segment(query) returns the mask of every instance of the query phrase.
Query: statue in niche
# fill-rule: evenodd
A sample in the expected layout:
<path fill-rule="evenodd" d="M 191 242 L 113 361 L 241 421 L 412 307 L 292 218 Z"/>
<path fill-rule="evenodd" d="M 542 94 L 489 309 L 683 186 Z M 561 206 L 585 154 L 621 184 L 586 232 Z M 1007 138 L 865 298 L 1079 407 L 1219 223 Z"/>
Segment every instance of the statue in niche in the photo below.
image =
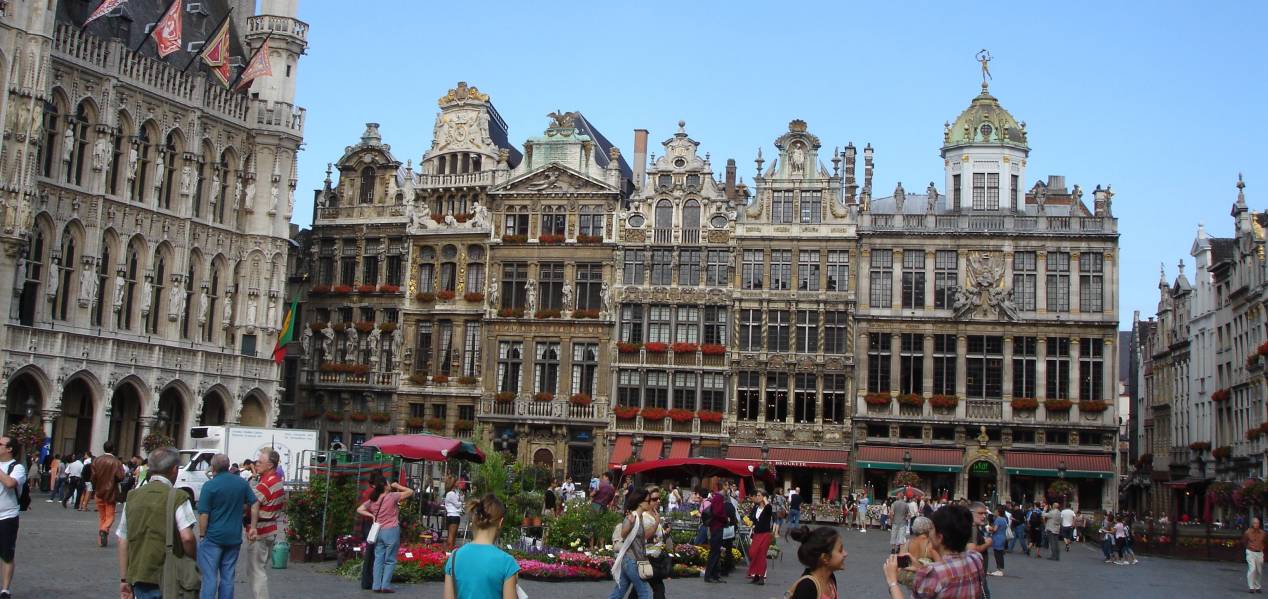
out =
<path fill-rule="evenodd" d="M 173 281 L 169 288 L 168 317 L 170 321 L 177 321 L 183 311 L 185 298 L 185 294 L 178 281 Z"/>
<path fill-rule="evenodd" d="M 278 316 L 278 302 L 277 298 L 271 296 L 268 301 L 267 318 L 265 326 L 271 329 L 279 325 Z"/>
<path fill-rule="evenodd" d="M 69 163 L 72 159 L 75 143 L 74 128 L 72 124 L 65 129 L 63 136 L 62 161 Z"/>
<path fill-rule="evenodd" d="M 56 260 L 53 260 L 51 268 L 48 269 L 47 277 L 46 292 L 49 298 L 54 298 L 57 296 L 59 281 L 59 273 L 60 267 Z"/>
<path fill-rule="evenodd" d="M 525 293 L 526 301 L 525 306 L 526 312 L 530 313 L 536 311 L 537 288 L 535 280 L 528 280 L 525 285 Z"/>
<path fill-rule="evenodd" d="M 604 313 L 609 312 L 610 308 L 611 295 L 609 285 L 607 281 L 603 281 L 600 290 L 600 304 Z"/>
<path fill-rule="evenodd" d="M 108 162 L 111 150 L 110 142 L 107 136 L 103 135 L 98 137 L 94 144 L 93 159 L 93 166 L 94 170 L 101 171 L 105 169 Z"/>
<path fill-rule="evenodd" d="M 303 334 L 301 336 L 302 357 L 308 359 L 311 355 L 313 336 L 313 332 L 311 327 L 305 327 Z"/>
<path fill-rule="evenodd" d="M 124 304 L 125 289 L 126 284 L 122 277 L 115 277 L 115 283 L 113 309 L 116 313 L 121 312 Z"/>
<path fill-rule="evenodd" d="M 222 311 L 222 326 L 226 328 L 232 327 L 233 311 L 233 294 L 229 292 L 226 292 L 224 305 Z"/>
<path fill-rule="evenodd" d="M 256 320 L 258 307 L 258 298 L 250 295 L 249 294 L 247 304 L 247 320 L 246 322 L 247 326 L 252 327 L 256 326 L 257 322 Z"/>
<path fill-rule="evenodd" d="M 142 286 L 141 296 L 140 300 L 141 302 L 140 306 L 142 315 L 148 315 L 152 306 L 153 284 L 150 276 L 146 276 Z"/>
<path fill-rule="evenodd" d="M 563 309 L 568 310 L 572 310 L 573 298 L 573 289 L 571 285 L 564 284 L 561 290 L 562 302 Z"/>
<path fill-rule="evenodd" d="M 157 158 L 156 156 L 155 168 L 152 185 L 156 190 L 161 189 L 165 172 L 165 163 L 163 153 L 159 152 Z"/>
<path fill-rule="evenodd" d="M 370 364 L 376 364 L 379 362 L 381 346 L 381 330 L 376 326 L 369 334 L 367 338 L 368 346 L 370 353 Z"/>
<path fill-rule="evenodd" d="M 129 147 L 127 169 L 127 176 L 129 181 L 135 180 L 137 174 L 138 152 L 135 145 Z"/>
<path fill-rule="evenodd" d="M 420 203 L 417 207 L 414 201 L 406 203 L 407 232 L 411 234 L 417 234 L 423 230 L 428 229 L 432 223 L 430 207 L 425 201 Z"/>
<path fill-rule="evenodd" d="M 98 289 L 98 279 L 95 272 L 93 271 L 91 263 L 86 263 L 80 273 L 80 293 L 79 297 L 81 304 L 91 305 L 96 300 Z"/>
<path fill-rule="evenodd" d="M 206 323 L 210 306 L 210 299 L 207 288 L 203 287 L 202 291 L 200 292 L 198 308 L 198 316 L 197 316 L 199 325 L 203 325 Z"/>
<path fill-rule="evenodd" d="M 332 351 L 335 334 L 331 325 L 327 323 L 325 328 L 321 332 L 323 336 L 321 341 L 322 345 L 323 358 L 328 361 L 333 357 L 333 351 Z"/>
<path fill-rule="evenodd" d="M 279 192 L 280 194 L 278 183 L 273 183 L 271 190 L 271 203 L 270 212 L 276 212 L 278 207 L 279 199 Z"/>
<path fill-rule="evenodd" d="M 801 173 L 805 171 L 806 154 L 801 144 L 797 143 L 792 146 L 789 153 L 789 163 L 791 171 L 795 173 Z"/>
<path fill-rule="evenodd" d="M 500 289 L 497 281 L 496 276 L 491 276 L 488 283 L 487 297 L 489 307 L 493 309 L 497 309 L 500 307 L 498 302 Z"/>
<path fill-rule="evenodd" d="M 193 172 L 191 166 L 187 165 L 183 165 L 180 182 L 180 194 L 187 196 L 191 194 L 193 187 Z"/>

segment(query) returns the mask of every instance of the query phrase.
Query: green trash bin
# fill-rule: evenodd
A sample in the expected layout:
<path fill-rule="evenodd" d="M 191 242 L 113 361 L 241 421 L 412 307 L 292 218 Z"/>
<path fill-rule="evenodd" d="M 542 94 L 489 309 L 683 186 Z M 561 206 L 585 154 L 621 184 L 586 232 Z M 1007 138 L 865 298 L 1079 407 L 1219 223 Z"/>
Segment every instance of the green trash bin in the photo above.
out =
<path fill-rule="evenodd" d="M 288 543 L 284 538 L 275 543 L 272 552 L 272 569 L 286 569 L 288 564 L 290 548 Z"/>

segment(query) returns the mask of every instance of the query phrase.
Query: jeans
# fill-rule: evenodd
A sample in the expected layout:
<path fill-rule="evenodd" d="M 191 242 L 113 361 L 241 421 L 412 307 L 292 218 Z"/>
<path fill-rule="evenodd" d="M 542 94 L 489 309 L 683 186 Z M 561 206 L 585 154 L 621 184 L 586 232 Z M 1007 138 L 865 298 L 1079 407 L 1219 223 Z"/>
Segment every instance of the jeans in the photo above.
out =
<path fill-rule="evenodd" d="M 65 478 L 57 477 L 53 485 L 52 491 L 50 495 L 50 499 L 57 501 L 61 499 L 61 495 L 63 487 L 65 483 Z"/>
<path fill-rule="evenodd" d="M 73 501 L 76 508 L 78 507 L 80 495 L 84 486 L 80 477 L 69 477 L 66 487 L 63 490 L 63 495 L 62 504 L 65 509 L 68 501 Z"/>
<path fill-rule="evenodd" d="M 1029 550 L 1026 543 L 1026 533 L 1024 523 L 1019 523 L 1013 527 L 1014 536 L 1010 543 L 1013 548 L 1019 547 L 1024 553 L 1029 554 Z"/>
<path fill-rule="evenodd" d="M 632 556 L 627 556 L 622 559 L 620 575 L 615 587 L 608 599 L 623 599 L 632 586 L 639 599 L 651 599 L 652 590 L 648 582 L 639 578 L 637 563 Z M 720 540 L 720 531 L 717 532 Z"/>
<path fill-rule="evenodd" d="M 1111 560 L 1112 558 L 1114 548 L 1113 537 L 1108 534 L 1104 534 L 1101 545 L 1103 556 L 1105 560 Z"/>
<path fill-rule="evenodd" d="M 374 551 L 375 556 L 372 582 L 372 590 L 383 590 L 391 588 L 391 581 L 397 558 L 397 552 L 400 542 L 400 527 L 379 529 L 377 536 Z"/>
<path fill-rule="evenodd" d="M 1061 556 L 1061 537 L 1059 532 L 1046 531 L 1045 536 L 1048 542 L 1048 547 L 1050 551 L 1050 555 L 1049 559 L 1059 561 Z"/>
<path fill-rule="evenodd" d="M 1262 552 L 1246 550 L 1247 574 L 1247 579 L 1248 589 L 1261 589 L 1261 582 L 1264 558 Z"/>
<path fill-rule="evenodd" d="M 205 538 L 199 542 L 196 555 L 199 568 L 202 578 L 200 593 L 200 599 L 233 599 L 236 565 L 240 554 L 241 544 L 223 545 L 209 541 Z"/>
<path fill-rule="evenodd" d="M 137 583 L 132 585 L 133 595 L 134 599 L 161 599 L 161 586 L 147 583 Z"/>
<path fill-rule="evenodd" d="M 790 510 L 788 514 L 788 526 L 789 530 L 798 526 L 800 519 L 800 509 L 796 510 Z"/>
<path fill-rule="evenodd" d="M 711 529 L 709 537 L 709 553 L 705 572 L 704 576 L 705 580 L 720 579 L 719 566 L 722 548 L 722 529 Z"/>

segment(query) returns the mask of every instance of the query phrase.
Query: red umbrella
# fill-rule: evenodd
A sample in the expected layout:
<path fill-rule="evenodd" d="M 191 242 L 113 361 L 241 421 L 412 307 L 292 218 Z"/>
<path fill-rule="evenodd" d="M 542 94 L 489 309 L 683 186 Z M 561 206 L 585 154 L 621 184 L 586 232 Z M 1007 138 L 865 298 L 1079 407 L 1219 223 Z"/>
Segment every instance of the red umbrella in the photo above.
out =
<path fill-rule="evenodd" d="M 382 453 L 398 456 L 406 460 L 445 461 L 449 459 L 457 459 L 481 463 L 486 459 L 483 452 L 469 442 L 440 436 L 424 434 L 411 434 L 407 435 L 385 435 L 377 436 L 365 442 L 364 446 L 377 448 Z"/>
<path fill-rule="evenodd" d="M 827 497 L 827 502 L 836 501 L 838 497 L 839 493 L 839 481 L 834 480 L 830 486 Z"/>

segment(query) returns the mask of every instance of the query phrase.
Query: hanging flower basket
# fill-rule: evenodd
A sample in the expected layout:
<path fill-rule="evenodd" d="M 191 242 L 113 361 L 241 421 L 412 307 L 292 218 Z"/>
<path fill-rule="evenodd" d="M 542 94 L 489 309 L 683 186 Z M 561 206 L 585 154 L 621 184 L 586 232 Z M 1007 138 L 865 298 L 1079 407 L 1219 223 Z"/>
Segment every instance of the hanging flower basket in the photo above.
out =
<path fill-rule="evenodd" d="M 1226 401 L 1231 398 L 1231 393 L 1229 389 L 1223 388 L 1216 391 L 1212 393 L 1211 398 L 1212 401 L 1217 403 Z"/>
<path fill-rule="evenodd" d="M 344 295 L 351 294 L 353 290 L 353 287 L 349 285 L 337 285 L 332 288 L 331 293 L 335 294 Z"/>
<path fill-rule="evenodd" d="M 175 447 L 175 441 L 168 435 L 161 433 L 151 433 L 144 438 L 142 442 L 142 447 L 144 451 L 148 453 L 160 448 L 167 447 Z M 19 430 L 20 424 L 10 429 L 10 435 L 21 444 L 22 442 L 18 437 L 22 434 Z M 42 439 L 42 430 L 40 436 Z"/>
<path fill-rule="evenodd" d="M 422 303 L 431 303 L 435 301 L 436 297 L 434 293 L 430 292 L 419 292 L 415 294 L 415 300 Z"/>
<path fill-rule="evenodd" d="M 677 342 L 672 345 L 673 353 L 694 353 L 700 348 L 696 343 L 681 342 Z"/>
<path fill-rule="evenodd" d="M 626 420 L 633 420 L 640 412 L 640 407 L 629 407 L 619 406 L 612 409 L 617 419 Z"/>
<path fill-rule="evenodd" d="M 453 300 L 456 296 L 454 290 L 441 290 L 435 293 L 438 300 L 447 301 Z"/>
<path fill-rule="evenodd" d="M 513 402 L 516 397 L 516 393 L 509 391 L 503 391 L 498 393 L 494 397 L 495 401 L 502 403 L 506 403 Z"/>
<path fill-rule="evenodd" d="M 942 409 L 953 409 L 957 407 L 959 400 L 958 396 L 952 395 L 933 395 L 929 400 L 930 405 L 935 408 Z"/>
<path fill-rule="evenodd" d="M 915 394 L 902 394 L 897 397 L 897 400 L 901 405 L 914 406 L 918 407 L 923 405 L 925 400 L 923 396 Z"/>
<path fill-rule="evenodd" d="M 723 420 L 724 414 L 718 411 L 698 411 L 698 417 L 701 422 L 715 423 L 719 423 Z"/>
<path fill-rule="evenodd" d="M 1103 400 L 1081 400 L 1079 404 L 1080 411 L 1084 413 L 1101 413 L 1107 410 L 1109 406 L 1109 403 Z"/>
<path fill-rule="evenodd" d="M 1013 410 L 1036 410 L 1039 404 L 1039 400 L 1035 398 L 1023 397 L 1011 399 L 1011 406 Z"/>
<path fill-rule="evenodd" d="M 533 397 L 535 401 L 542 402 L 551 402 L 554 398 L 554 394 L 547 392 L 537 392 Z"/>
<path fill-rule="evenodd" d="M 580 309 L 573 311 L 572 316 L 576 319 L 598 319 L 600 316 L 600 311 L 597 309 Z"/>
<path fill-rule="evenodd" d="M 641 412 L 645 420 L 655 421 L 664 420 L 668 415 L 668 410 L 664 408 L 652 407 L 650 408 L 644 408 Z"/>
<path fill-rule="evenodd" d="M 342 422 L 345 417 L 344 413 L 335 411 L 326 411 L 325 416 L 326 420 L 330 422 Z"/>
<path fill-rule="evenodd" d="M 626 354 L 635 354 L 639 352 L 642 346 L 642 343 L 627 343 L 621 342 L 617 344 L 619 353 Z"/>
<path fill-rule="evenodd" d="M 471 303 L 479 303 L 484 301 L 485 297 L 484 293 L 476 292 L 465 292 L 464 295 L 464 300 Z"/>
<path fill-rule="evenodd" d="M 380 285 L 378 291 L 383 294 L 395 294 L 399 293 L 401 289 L 399 285 L 388 284 Z"/>
<path fill-rule="evenodd" d="M 589 394 L 581 393 L 577 393 L 569 397 L 569 402 L 574 405 L 583 406 L 588 406 L 592 404 L 593 400 Z"/>
<path fill-rule="evenodd" d="M 694 411 L 678 408 L 669 410 L 668 416 L 672 421 L 681 423 L 690 422 L 694 419 L 695 415 Z"/>
<path fill-rule="evenodd" d="M 864 396 L 864 400 L 866 404 L 874 406 L 880 406 L 889 405 L 892 400 L 890 393 L 886 392 L 878 392 L 876 393 L 869 393 Z"/>
<path fill-rule="evenodd" d="M 894 479 L 895 486 L 912 487 L 918 487 L 921 482 L 920 476 L 915 472 L 907 470 L 897 472 Z"/>
<path fill-rule="evenodd" d="M 1201 441 L 1190 443 L 1189 448 L 1194 451 L 1201 452 L 1206 451 L 1211 449 L 1211 445 L 1209 442 Z"/>
<path fill-rule="evenodd" d="M 721 344 L 703 344 L 700 348 L 701 353 L 704 355 L 716 356 L 721 355 L 725 355 L 727 350 L 725 346 Z"/>
<path fill-rule="evenodd" d="M 1060 500 L 1064 502 L 1070 499 L 1074 495 L 1077 490 L 1073 484 L 1064 480 L 1059 479 L 1049 484 L 1047 488 L 1046 495 L 1049 499 L 1056 500 Z"/>
<path fill-rule="evenodd" d="M 390 421 L 391 417 L 390 413 L 386 412 L 375 412 L 370 415 L 370 419 L 374 422 L 379 423 L 386 423 Z"/>
<path fill-rule="evenodd" d="M 665 353 L 669 350 L 668 344 L 661 342 L 652 342 L 648 343 L 644 346 L 647 352 L 652 353 Z"/>
<path fill-rule="evenodd" d="M 1044 402 L 1045 409 L 1049 411 L 1067 411 L 1072 407 L 1073 403 L 1067 399 L 1057 399 L 1055 400 L 1048 400 Z"/>

